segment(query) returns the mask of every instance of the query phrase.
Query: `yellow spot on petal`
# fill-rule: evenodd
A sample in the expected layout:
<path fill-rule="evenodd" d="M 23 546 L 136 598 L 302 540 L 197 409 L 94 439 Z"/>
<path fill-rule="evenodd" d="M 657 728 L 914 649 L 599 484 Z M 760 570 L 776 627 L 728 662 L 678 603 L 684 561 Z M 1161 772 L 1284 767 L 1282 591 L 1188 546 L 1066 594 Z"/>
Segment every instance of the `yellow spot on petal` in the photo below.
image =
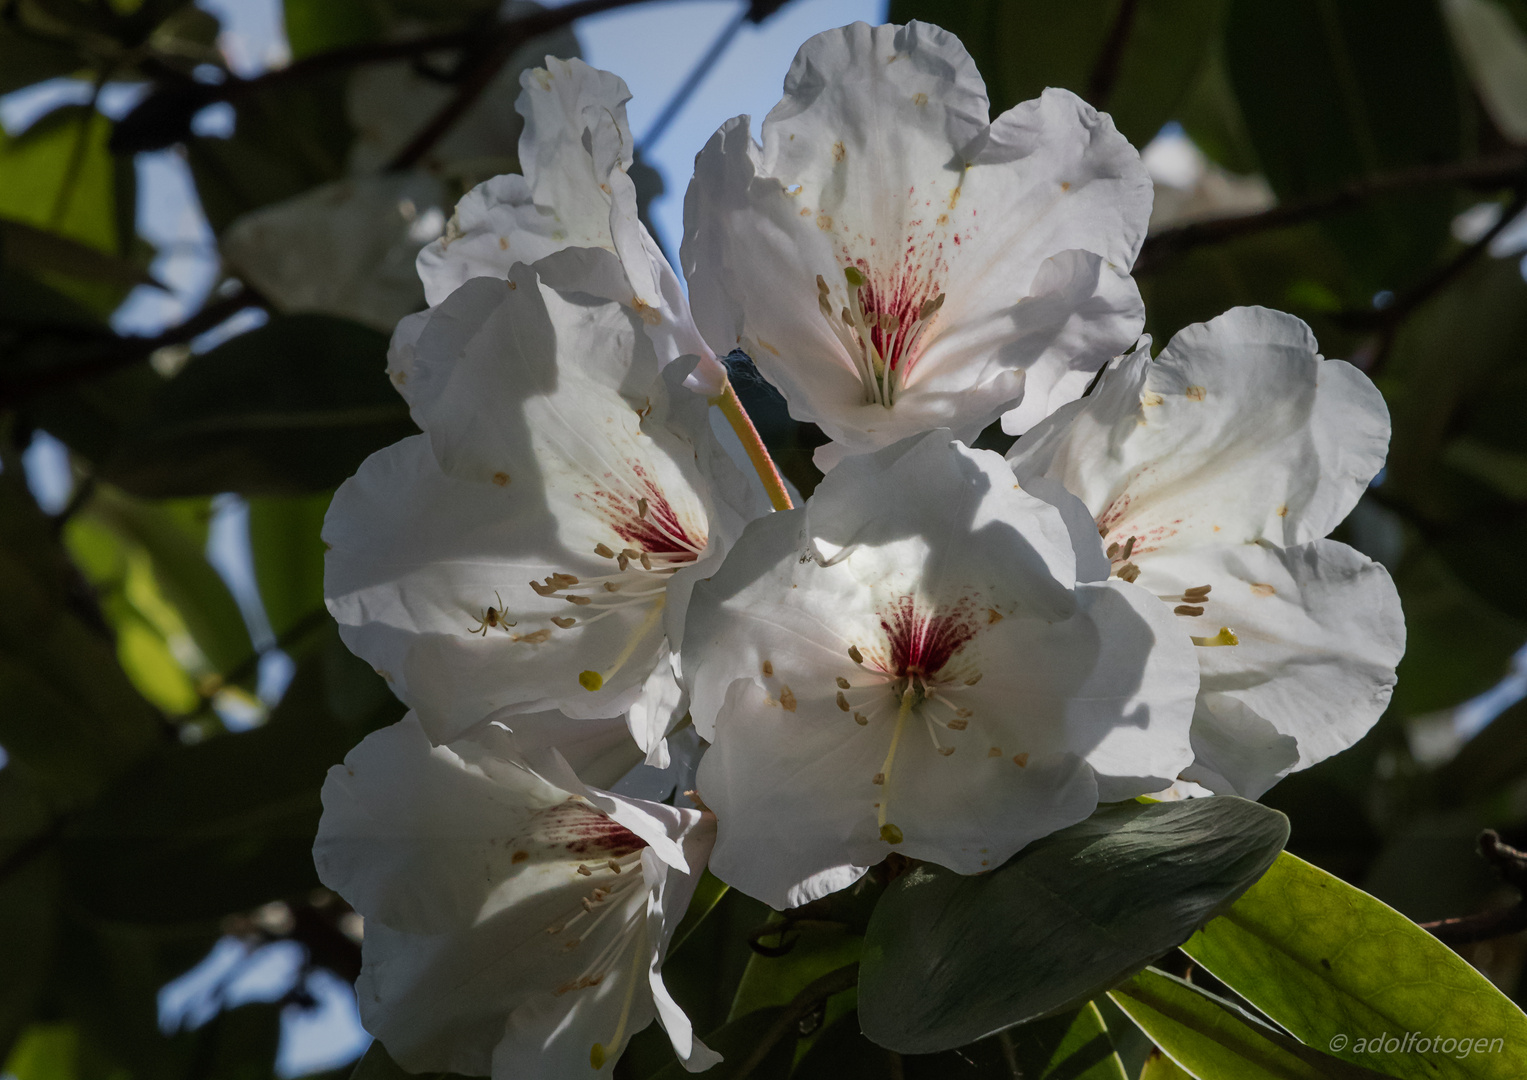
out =
<path fill-rule="evenodd" d="M 840 140 L 833 145 L 832 152 L 834 162 L 841 162 L 845 160 L 846 156 L 846 149 L 844 143 Z"/>
<path fill-rule="evenodd" d="M 1029 754 L 1025 752 L 1014 755 L 1013 759 L 1014 763 L 1020 767 L 1026 767 L 1029 758 Z"/>
<path fill-rule="evenodd" d="M 1214 647 L 1235 646 L 1239 644 L 1239 639 L 1233 630 L 1228 627 L 1222 627 L 1219 632 L 1211 637 L 1191 637 L 1190 639 L 1194 645 L 1204 647 Z"/>
<path fill-rule="evenodd" d="M 1187 387 L 1185 391 L 1185 395 L 1189 400 L 1196 401 L 1204 401 L 1206 394 L 1206 388 L 1202 386 L 1193 385 Z"/>
<path fill-rule="evenodd" d="M 1275 594 L 1275 588 L 1271 584 L 1263 583 L 1251 583 L 1251 590 L 1254 595 L 1265 597 L 1270 596 Z"/>
<path fill-rule="evenodd" d="M 990 758 L 1002 756 L 1002 752 L 999 747 L 994 746 L 989 749 L 987 756 Z"/>
<path fill-rule="evenodd" d="M 915 106 L 920 107 L 925 106 L 928 101 L 928 95 L 922 92 L 918 92 L 912 97 L 912 102 Z"/>
<path fill-rule="evenodd" d="M 579 674 L 578 679 L 580 685 L 589 692 L 596 692 L 602 689 L 604 679 L 598 672 L 591 670 L 585 670 Z"/>
<path fill-rule="evenodd" d="M 1282 517 L 1286 517 L 1288 513 L 1288 508 L 1286 504 L 1282 504 L 1277 511 L 1277 516 Z"/>
<path fill-rule="evenodd" d="M 777 357 L 781 355 L 777 348 L 762 338 L 758 338 L 757 342 L 759 346 Z"/>
<path fill-rule="evenodd" d="M 781 688 L 779 699 L 781 707 L 786 711 L 792 712 L 796 711 L 797 705 L 797 700 L 791 689 L 786 685 Z"/>
<path fill-rule="evenodd" d="M 766 659 L 762 662 L 761 669 L 764 676 L 772 676 L 774 673 L 774 668 L 771 661 Z"/>
<path fill-rule="evenodd" d="M 831 216 L 824 213 L 817 216 L 817 226 L 824 231 L 831 231 L 834 223 Z"/>
<path fill-rule="evenodd" d="M 941 214 L 936 220 L 936 224 L 940 226 L 946 226 L 949 222 L 949 217 L 947 213 L 945 214 Z"/>
<path fill-rule="evenodd" d="M 1147 391 L 1141 395 L 1141 401 L 1144 406 L 1152 407 L 1161 405 L 1165 400 L 1162 395 L 1153 391 Z"/>
<path fill-rule="evenodd" d="M 500 236 L 498 239 L 499 246 L 501 250 L 507 250 L 509 245 L 508 238 Z"/>
<path fill-rule="evenodd" d="M 507 280 L 507 286 L 510 291 L 517 290 L 517 283 L 512 280 Z"/>
<path fill-rule="evenodd" d="M 493 484 L 502 487 L 508 485 L 510 481 L 510 476 L 506 473 L 501 471 L 493 473 L 492 480 Z"/>
<path fill-rule="evenodd" d="M 516 850 L 511 857 L 511 863 L 516 864 L 527 860 L 530 857 L 528 851 L 522 850 Z"/>
<path fill-rule="evenodd" d="M 988 626 L 997 623 L 1003 620 L 1004 616 L 994 608 L 987 608 L 988 622 Z"/>
<path fill-rule="evenodd" d="M 1071 187 L 1071 183 L 1067 181 L 1064 181 L 1060 184 L 1062 192 L 1069 191 Z"/>

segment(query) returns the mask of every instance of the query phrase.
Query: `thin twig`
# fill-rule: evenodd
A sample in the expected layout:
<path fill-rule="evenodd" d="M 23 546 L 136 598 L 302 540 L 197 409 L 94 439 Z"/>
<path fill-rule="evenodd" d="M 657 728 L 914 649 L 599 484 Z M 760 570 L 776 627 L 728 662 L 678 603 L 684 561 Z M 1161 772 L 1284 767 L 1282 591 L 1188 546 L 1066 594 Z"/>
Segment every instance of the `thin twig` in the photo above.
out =
<path fill-rule="evenodd" d="M 1360 179 L 1331 192 L 1300 201 L 1287 203 L 1253 214 L 1196 222 L 1161 230 L 1146 239 L 1134 268 L 1135 273 L 1151 273 L 1167 260 L 1191 249 L 1275 229 L 1299 225 L 1358 205 L 1377 195 L 1436 187 L 1461 186 L 1494 190 L 1519 180 L 1527 173 L 1527 151 L 1520 150 L 1486 159 L 1404 169 Z"/>
<path fill-rule="evenodd" d="M 1499 219 L 1485 234 L 1427 277 L 1382 308 L 1351 312 L 1339 320 L 1351 325 L 1373 325 L 1379 329 L 1379 339 L 1371 359 L 1364 369 L 1371 377 L 1377 375 L 1387 363 L 1396 336 L 1405 320 L 1419 308 L 1449 285 L 1485 253 L 1498 235 L 1511 224 L 1527 205 L 1527 178 L 1520 182 L 1511 202 L 1504 209 Z"/>
<path fill-rule="evenodd" d="M 486 48 L 464 69 L 455 94 L 408 144 L 394 156 L 387 166 L 388 172 L 411 168 L 445 135 L 491 83 L 501 67 L 520 46 L 533 38 L 567 26 L 579 18 L 645 2 L 650 0 L 576 0 L 559 8 L 540 10 L 501 24 Z"/>
<path fill-rule="evenodd" d="M 1124 54 L 1133 26 L 1138 7 L 1138 0 L 1122 0 L 1119 8 L 1089 79 L 1087 101 L 1099 110 L 1105 109 L 1117 82 Z"/>
<path fill-rule="evenodd" d="M 1451 918 L 1421 923 L 1421 927 L 1449 945 L 1467 944 L 1492 939 L 1527 930 L 1527 897 L 1521 897 L 1514 906 L 1469 916 Z M 1527 853 L 1505 844 L 1494 830 L 1487 829 L 1479 836 L 1480 855 L 1494 867 L 1504 882 L 1527 893 Z"/>
<path fill-rule="evenodd" d="M 213 301 L 181 323 L 153 337 L 119 337 L 104 343 L 100 353 L 74 364 L 61 365 L 33 372 L 23 372 L 0 383 L 0 408 L 10 406 L 44 391 L 101 376 L 146 360 L 157 350 L 166 346 L 184 344 L 221 324 L 245 308 L 268 305 L 262 296 L 247 287 L 235 295 Z"/>
<path fill-rule="evenodd" d="M 733 1080 L 745 1080 L 766 1058 L 775 1045 L 805 1017 L 829 997 L 852 988 L 857 984 L 859 964 L 854 962 L 834 970 L 813 981 L 800 991 L 770 1027 L 734 1075 Z"/>

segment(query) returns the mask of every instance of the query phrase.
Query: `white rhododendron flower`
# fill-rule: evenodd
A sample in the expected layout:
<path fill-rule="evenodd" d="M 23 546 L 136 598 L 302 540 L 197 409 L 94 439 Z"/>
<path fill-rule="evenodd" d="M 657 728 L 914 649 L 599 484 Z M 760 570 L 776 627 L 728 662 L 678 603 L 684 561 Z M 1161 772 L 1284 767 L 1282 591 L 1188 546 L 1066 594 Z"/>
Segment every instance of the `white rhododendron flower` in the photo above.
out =
<path fill-rule="evenodd" d="M 1202 682 L 1191 735 L 1197 760 L 1185 776 L 1217 791 L 1257 797 L 1280 778 L 1350 746 L 1374 724 L 1389 700 L 1406 636 L 1397 593 L 1385 569 L 1348 546 L 1323 538 L 1348 514 L 1384 461 L 1390 426 L 1383 398 L 1365 375 L 1343 361 L 1322 359 L 1310 329 L 1294 316 L 1259 308 L 1240 308 L 1180 332 L 1153 362 L 1146 347 L 1110 366 L 1091 396 L 1062 409 L 1019 441 L 1008 456 L 1021 483 L 1049 477 L 1080 498 L 1094 518 L 1117 574 L 1156 594 L 1178 614 L 1178 635 L 1198 641 Z"/>
<path fill-rule="evenodd" d="M 413 716 L 369 736 L 328 774 L 315 857 L 321 879 L 366 917 L 363 966 L 356 990 L 364 1023 L 405 1070 L 514 1077 L 609 1075 L 629 1036 L 659 1018 L 686 1067 L 702 1070 L 720 1059 L 692 1034 L 688 1019 L 668 995 L 659 972 L 666 947 L 693 894 L 714 836 L 713 821 L 700 812 L 622 797 L 586 786 L 558 755 L 532 768 L 519 756 L 513 737 L 490 724 L 446 746 L 433 746 Z"/>
<path fill-rule="evenodd" d="M 752 522 L 715 577 L 696 586 L 684 646 L 695 725 L 713 744 L 700 763 L 699 792 L 720 822 L 712 869 L 722 879 L 775 906 L 794 906 L 846 885 L 894 850 L 971 874 L 1000 864 L 1026 843 L 1087 817 L 1099 803 L 1162 789 L 1192 760 L 1187 736 L 1197 684 L 1196 657 L 1170 612 L 1141 588 L 1108 578 L 1108 564 L 1080 504 L 1061 510 L 1019 488 L 1000 455 L 964 447 L 938 431 L 844 462 L 829 473 L 805 507 Z"/>
<path fill-rule="evenodd" d="M 674 390 L 681 368 L 663 373 L 635 314 L 615 302 L 552 288 L 546 278 L 614 258 L 598 251 L 561 253 L 534 269 L 517 265 L 509 279 L 473 279 L 431 311 L 404 321 L 395 337 L 391 373 L 424 433 L 374 454 L 336 495 L 325 522 L 327 598 L 347 644 L 386 676 L 436 740 L 449 740 L 498 709 L 527 713 L 556 708 L 578 718 L 630 712 L 633 735 L 659 766 L 667 761 L 662 736 L 684 708 L 667 642 L 680 640 L 689 582 L 713 566 L 752 509 L 717 497 L 745 500 L 750 490 L 712 439 L 702 398 Z"/>
<path fill-rule="evenodd" d="M 967 442 L 1001 414 L 1008 431 L 1017 433 L 1084 391 L 1094 371 L 1136 339 L 1144 323 L 1143 304 L 1129 273 L 1146 231 L 1153 189 L 1139 156 L 1108 119 L 1066 90 L 1051 90 L 989 122 L 989 101 L 974 63 L 956 36 L 915 21 L 905 26 L 854 25 L 815 36 L 801 48 L 786 79 L 783 99 L 762 123 L 762 147 L 752 141 L 746 115 L 727 122 L 700 154 L 686 200 L 683 263 L 699 328 L 718 352 L 741 346 L 784 394 L 795 418 L 817 422 L 836 444 L 817 453 L 820 465 L 942 425 Z"/>
<path fill-rule="evenodd" d="M 663 364 L 685 354 L 701 358 L 689 385 L 710 395 L 719 392 L 725 371 L 696 331 L 681 284 L 659 247 L 638 219 L 636 189 L 629 175 L 634 147 L 624 108 L 631 95 L 622 79 L 577 60 L 546 59 L 546 67 L 524 71 L 517 109 L 526 118 L 519 148 L 522 174 L 501 175 L 477 186 L 460 201 L 441 238 L 419 253 L 418 267 L 430 305 L 438 304 L 467 280 L 480 276 L 506 277 L 515 263 L 530 263 L 567 248 L 604 249 L 618 257 L 579 283 L 582 290 L 625 304 L 639 314 Z"/>

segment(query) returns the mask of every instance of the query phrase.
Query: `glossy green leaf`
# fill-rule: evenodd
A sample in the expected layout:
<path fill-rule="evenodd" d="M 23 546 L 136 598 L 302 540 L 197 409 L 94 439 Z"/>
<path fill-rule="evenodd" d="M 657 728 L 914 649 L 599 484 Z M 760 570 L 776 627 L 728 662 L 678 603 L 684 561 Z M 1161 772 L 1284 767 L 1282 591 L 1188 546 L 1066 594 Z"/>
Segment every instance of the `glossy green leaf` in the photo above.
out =
<path fill-rule="evenodd" d="M 1199 1080 L 1382 1080 L 1382 1075 L 1348 1063 L 1305 1045 L 1255 1018 L 1237 1006 L 1180 979 L 1154 969 L 1144 970 L 1110 992 L 1110 998 L 1188 1073 Z"/>
<path fill-rule="evenodd" d="M 1033 1076 L 1040 1080 L 1124 1080 L 1125 1072 L 1116 1052 L 1107 1027 L 1097 1006 L 1090 1001 L 1075 1012 L 1028 1023 L 1001 1033 L 1007 1036 L 1023 1076 Z"/>
<path fill-rule="evenodd" d="M 18 137 L 0 136 L 0 216 L 53 232 L 103 252 L 118 253 L 125 247 L 118 211 L 118 165 L 105 146 L 112 124 L 103 115 L 72 105 L 50 113 Z"/>
<path fill-rule="evenodd" d="M 731 1008 L 730 1021 L 762 1008 L 787 1005 L 809 984 L 832 971 L 859 960 L 864 939 L 839 925 L 802 920 L 783 932 L 777 943 L 779 948 L 787 949 L 782 956 L 771 956 L 756 952 L 751 956 Z M 776 938 L 765 937 L 763 944 L 776 946 Z"/>
<path fill-rule="evenodd" d="M 866 1034 L 877 1043 L 905 1052 L 930 1052 L 968 1043 L 1013 1024 L 1036 1019 L 1087 1000 L 1176 945 L 1247 889 L 1274 859 L 1289 835 L 1283 815 L 1242 799 L 1225 797 L 1172 803 L 1108 805 L 1087 821 L 1037 842 L 991 873 L 968 878 L 928 863 L 911 870 L 886 890 L 869 923 L 860 980 L 860 1013 Z"/>
<path fill-rule="evenodd" d="M 284 0 L 282 6 L 287 35 L 294 59 L 333 49 L 354 45 L 380 37 L 386 27 L 380 11 L 380 5 L 370 0 Z"/>
<path fill-rule="evenodd" d="M 1156 1048 L 1149 1055 L 1137 1080 L 1194 1080 L 1191 1074 L 1182 1069 L 1179 1065 Z"/>
<path fill-rule="evenodd" d="M 1451 1080 L 1519 1077 L 1527 1038 L 1527 1015 L 1462 958 L 1386 904 L 1286 853 L 1239 902 L 1192 938 L 1183 949 L 1211 973 L 1301 1040 L 1363 1065 L 1401 1078 L 1424 1077 Z M 1402 1040 L 1412 1031 L 1417 1038 L 1502 1040 L 1495 1051 L 1460 1055 L 1408 1046 L 1360 1052 L 1353 1047 L 1380 1034 Z"/>
<path fill-rule="evenodd" d="M 254 572 L 265 612 L 275 635 L 287 643 L 289 653 L 302 643 L 286 641 L 293 629 L 324 609 L 323 579 L 325 547 L 319 533 L 332 495 L 328 491 L 317 495 L 282 498 L 257 497 L 249 500 L 249 534 Z"/>
<path fill-rule="evenodd" d="M 293 495 L 332 489 L 354 472 L 367 455 L 416 431 L 405 406 L 385 375 L 386 335 L 344 320 L 314 314 L 275 317 L 268 325 L 228 341 L 193 361 L 182 373 L 166 383 L 135 429 L 117 446 L 104 471 L 109 480 L 135 493 L 153 496 L 207 494 L 230 490 L 252 495 Z"/>
<path fill-rule="evenodd" d="M 994 116 L 1021 101 L 1036 97 L 1048 86 L 1065 87 L 1087 98 L 1105 46 L 1123 4 L 1118 0 L 1082 0 L 1061 6 L 1033 0 L 974 0 L 956 5 L 942 0 L 892 0 L 889 19 L 900 24 L 915 18 L 933 22 L 958 35 L 975 59 L 991 96 Z M 1170 118 L 1194 82 L 1221 21 L 1223 0 L 1164 0 L 1135 5 L 1111 94 L 1101 105 L 1112 115 L 1121 133 L 1143 147 Z"/>

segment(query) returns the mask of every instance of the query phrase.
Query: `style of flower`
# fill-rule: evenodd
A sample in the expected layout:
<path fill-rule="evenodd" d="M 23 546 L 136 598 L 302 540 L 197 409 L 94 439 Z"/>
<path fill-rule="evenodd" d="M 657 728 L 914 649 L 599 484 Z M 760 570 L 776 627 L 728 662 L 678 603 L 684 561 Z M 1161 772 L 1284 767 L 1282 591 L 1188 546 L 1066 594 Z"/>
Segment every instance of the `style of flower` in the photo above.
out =
<path fill-rule="evenodd" d="M 423 432 L 373 455 L 336 495 L 325 522 L 327 599 L 348 646 L 382 672 L 435 740 L 447 741 L 498 709 L 527 713 L 556 708 L 576 718 L 629 714 L 633 734 L 655 764 L 665 764 L 664 732 L 684 710 L 667 642 L 680 640 L 690 580 L 715 564 L 751 508 L 733 509 L 724 498 L 744 499 L 748 490 L 710 434 L 703 398 L 674 390 L 683 368 L 672 364 L 665 376 L 636 315 L 619 304 L 547 285 L 569 262 L 614 263 L 613 255 L 597 252 L 561 252 L 535 267 L 516 266 L 507 280 L 480 278 L 468 282 L 435 308 L 400 324 L 391 355 L 391 374 Z"/>
<path fill-rule="evenodd" d="M 686 354 L 700 357 L 688 384 L 709 396 L 720 392 L 726 372 L 696 331 L 680 281 L 653 239 L 638 219 L 636 188 L 627 171 L 632 167 L 634 146 L 624 108 L 631 95 L 622 79 L 577 60 L 546 58 L 546 67 L 527 70 L 521 75 L 522 92 L 515 107 L 525 119 L 519 154 L 523 174 L 504 174 L 478 185 L 459 201 L 442 237 L 419 253 L 418 268 L 429 304 L 437 305 L 469 279 L 480 276 L 505 278 L 516 263 L 531 263 L 568 248 L 601 249 L 615 254 L 617 261 L 586 264 L 567 285 L 627 305 L 639 315 L 662 364 Z"/>
<path fill-rule="evenodd" d="M 1349 512 L 1384 462 L 1390 425 L 1383 399 L 1365 375 L 1343 361 L 1322 359 L 1310 329 L 1296 317 L 1261 308 L 1240 308 L 1179 332 L 1153 362 L 1145 347 L 1111 365 L 1091 395 L 1058 411 L 1018 442 L 1008 456 L 1018 480 L 1028 487 L 1041 477 L 1058 482 L 1086 503 L 1117 575 L 1159 596 L 1179 620 L 1178 635 L 1197 643 L 1202 682 L 1191 733 L 1196 762 L 1183 776 L 1215 791 L 1255 798 L 1290 771 L 1307 767 L 1351 745 L 1375 723 L 1389 700 L 1406 637 L 1396 589 L 1384 568 L 1344 544 L 1324 538 Z"/>
<path fill-rule="evenodd" d="M 975 65 L 957 37 L 927 23 L 901 26 L 857 24 L 817 35 L 801 47 L 756 145 L 746 115 L 724 124 L 701 153 L 686 198 L 682 260 L 699 329 L 718 352 L 741 346 L 786 397 L 793 417 L 816 422 L 835 442 L 817 452 L 820 465 L 942 425 L 967 442 L 999 415 L 1014 434 L 1083 392 L 1095 371 L 1136 339 L 1144 323 L 1143 303 L 1128 273 L 1145 234 L 1153 187 L 1138 155 L 1107 118 L 1067 91 L 1050 90 L 989 122 L 989 101 Z"/>
<path fill-rule="evenodd" d="M 843 462 L 830 472 L 805 507 L 752 522 L 713 578 L 696 585 L 683 646 L 695 727 L 714 743 L 701 761 L 697 789 L 719 820 L 711 869 L 725 881 L 777 907 L 797 905 L 847 885 L 894 850 L 971 874 L 999 864 L 1028 842 L 1087 817 L 1099 803 L 1165 788 L 1192 759 L 1187 740 L 1197 680 L 1192 646 L 1173 631 L 1172 614 L 1141 589 L 1108 577 L 1108 565 L 1082 506 L 1059 509 L 1019 488 L 998 454 L 966 448 L 937 431 Z"/>
<path fill-rule="evenodd" d="M 505 1079 L 531 1076 L 609 1075 L 631 1035 L 659 1018 L 685 1066 L 698 1071 L 721 1059 L 694 1037 L 688 1020 L 664 987 L 659 967 L 696 886 L 715 833 L 707 814 L 623 797 L 586 786 L 559 755 L 551 754 L 533 768 L 519 754 L 512 735 L 489 723 L 446 746 L 433 746 L 415 717 L 369 735 L 326 779 L 315 857 L 321 880 L 346 898 L 365 919 L 364 963 L 356 990 L 363 1021 L 401 1067 L 414 1072 L 446 1071 Z"/>

